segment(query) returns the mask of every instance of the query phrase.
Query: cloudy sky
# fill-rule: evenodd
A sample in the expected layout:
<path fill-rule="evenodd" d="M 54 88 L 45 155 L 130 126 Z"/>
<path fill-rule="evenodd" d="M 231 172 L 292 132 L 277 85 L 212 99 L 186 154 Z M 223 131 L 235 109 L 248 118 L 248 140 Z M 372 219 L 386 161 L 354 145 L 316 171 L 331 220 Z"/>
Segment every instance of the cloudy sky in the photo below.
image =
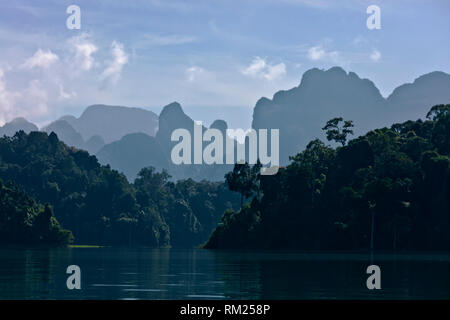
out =
<path fill-rule="evenodd" d="M 87 105 L 98 103 L 154 108 L 159 108 L 173 101 L 179 101 L 182 105 L 208 108 L 242 106 L 250 110 L 261 96 L 271 97 L 277 90 L 290 88 L 299 84 L 302 74 L 311 67 L 327 68 L 337 65 L 362 77 L 372 79 L 385 97 L 397 86 L 413 80 L 422 74 L 437 70 L 450 72 L 450 19 L 450 2 L 446 0 L 372 1 L 359 0 L 337 1 L 313 0 L 190 0 L 137 0 L 121 1 L 117 0 L 77 1 L 48 0 L 42 1 L 19 0 L 0 2 L 0 124 L 22 115 L 41 126 L 64 114 L 79 115 Z M 367 14 L 366 9 L 371 3 L 381 7 L 381 30 L 369 30 L 366 26 Z M 74 4 L 81 8 L 81 29 L 75 30 L 66 28 L 67 7 Z"/>

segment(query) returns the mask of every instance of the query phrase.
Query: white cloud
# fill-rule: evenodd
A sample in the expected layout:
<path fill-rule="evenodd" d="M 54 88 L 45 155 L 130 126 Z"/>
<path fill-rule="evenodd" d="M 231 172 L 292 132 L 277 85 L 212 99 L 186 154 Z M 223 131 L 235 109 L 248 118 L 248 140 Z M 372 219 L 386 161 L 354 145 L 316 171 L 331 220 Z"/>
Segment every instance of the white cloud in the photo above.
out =
<path fill-rule="evenodd" d="M 47 92 L 42 88 L 41 83 L 37 80 L 30 80 L 28 87 L 21 92 L 8 90 L 3 70 L 0 68 L 0 125 L 17 117 L 23 117 L 28 118 L 33 117 L 38 118 L 44 115 L 48 114 L 48 99 Z"/>
<path fill-rule="evenodd" d="M 377 50 L 375 50 L 370 54 L 370 58 L 373 62 L 377 62 L 379 61 L 381 57 L 381 53 Z"/>
<path fill-rule="evenodd" d="M 25 91 L 21 103 L 26 109 L 24 110 L 25 116 L 37 117 L 48 114 L 48 97 L 47 92 L 43 89 L 39 80 L 31 80 L 28 87 Z"/>
<path fill-rule="evenodd" d="M 263 78 L 269 80 L 274 80 L 283 76 L 286 74 L 286 67 L 284 63 L 281 63 L 273 65 L 267 63 L 266 60 L 260 57 L 255 57 L 249 66 L 242 70 L 241 73 L 247 76 L 258 78 Z"/>
<path fill-rule="evenodd" d="M 268 80 L 273 80 L 285 75 L 286 73 L 286 67 L 284 63 L 280 63 L 275 65 L 270 65 L 267 67 L 267 71 L 264 75 L 264 77 Z"/>
<path fill-rule="evenodd" d="M 128 56 L 124 50 L 123 45 L 117 41 L 113 41 L 111 47 L 111 52 L 114 59 L 109 62 L 109 66 L 102 72 L 101 78 L 105 81 L 108 81 L 114 84 L 119 80 L 124 65 L 128 63 Z"/>
<path fill-rule="evenodd" d="M 14 102 L 17 97 L 17 93 L 12 93 L 7 91 L 6 87 L 6 83 L 4 79 L 4 72 L 1 68 L 0 71 L 0 125 L 3 125 L 10 118 L 8 118 L 10 114 L 14 108 Z"/>
<path fill-rule="evenodd" d="M 317 45 L 319 46 L 314 46 L 309 48 L 307 51 L 307 58 L 313 61 L 320 61 L 318 60 L 326 61 L 330 61 L 336 63 L 344 63 L 341 58 L 341 53 L 338 51 L 328 51 L 321 45 Z"/>
<path fill-rule="evenodd" d="M 61 84 L 59 84 L 59 99 L 63 100 L 67 99 L 71 99 L 76 97 L 77 96 L 76 92 L 73 91 L 71 92 L 70 93 L 65 91 L 63 85 Z"/>
<path fill-rule="evenodd" d="M 80 65 L 80 67 L 84 70 L 90 70 L 92 67 L 94 63 L 94 59 L 91 55 L 96 52 L 97 48 L 94 44 L 90 43 L 84 43 L 82 44 L 77 44 L 76 47 L 76 59 Z"/>
<path fill-rule="evenodd" d="M 97 46 L 89 40 L 90 35 L 83 33 L 82 35 L 70 38 L 69 42 L 71 49 L 74 53 L 75 67 L 87 71 L 91 69 L 94 65 L 95 60 L 93 54 L 98 51 Z"/>
<path fill-rule="evenodd" d="M 318 46 L 315 46 L 310 48 L 309 47 L 307 55 L 309 59 L 314 61 L 322 59 L 326 55 L 325 51 L 322 47 Z"/>
<path fill-rule="evenodd" d="M 241 72 L 245 75 L 254 76 L 260 75 L 263 72 L 266 67 L 266 61 L 263 59 L 259 57 L 255 57 L 250 65 Z"/>
<path fill-rule="evenodd" d="M 190 82 L 193 82 L 197 80 L 198 78 L 199 77 L 206 74 L 206 72 L 203 68 L 196 66 L 191 66 L 193 67 L 189 67 L 186 71 L 187 76 L 187 80 Z"/>
<path fill-rule="evenodd" d="M 49 67 L 54 63 L 59 60 L 59 57 L 55 54 L 53 53 L 49 50 L 44 51 L 41 49 L 37 50 L 34 55 L 25 61 L 26 62 L 20 66 L 23 68 L 28 69 L 32 69 L 36 67 L 39 67 L 45 69 Z"/>

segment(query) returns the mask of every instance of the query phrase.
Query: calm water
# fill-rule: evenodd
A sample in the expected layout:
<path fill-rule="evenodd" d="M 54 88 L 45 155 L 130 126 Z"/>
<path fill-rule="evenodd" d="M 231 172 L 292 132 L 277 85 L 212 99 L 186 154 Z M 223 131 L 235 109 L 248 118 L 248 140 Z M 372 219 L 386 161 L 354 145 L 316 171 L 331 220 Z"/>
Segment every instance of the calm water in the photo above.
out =
<path fill-rule="evenodd" d="M 450 299 L 450 254 L 391 254 L 375 255 L 375 263 L 381 267 L 381 290 L 368 291 L 365 284 L 367 277 L 365 271 L 369 263 L 367 254 L 341 254 L 274 252 L 215 252 L 203 250 L 91 248 L 53 249 L 29 249 L 9 248 L 0 250 L 0 299 L 433 299 Z M 67 290 L 66 285 L 66 267 L 72 264 L 80 265 L 82 284 L 81 290 Z"/>

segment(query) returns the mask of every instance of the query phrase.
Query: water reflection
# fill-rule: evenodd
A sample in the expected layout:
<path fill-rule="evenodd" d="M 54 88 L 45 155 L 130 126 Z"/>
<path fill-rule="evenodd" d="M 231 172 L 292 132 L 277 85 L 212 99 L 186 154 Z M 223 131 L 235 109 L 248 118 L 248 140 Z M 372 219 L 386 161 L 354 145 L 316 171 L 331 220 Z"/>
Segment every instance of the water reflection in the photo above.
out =
<path fill-rule="evenodd" d="M 368 290 L 365 285 L 368 276 L 365 272 L 370 262 L 367 254 L 360 254 L 277 252 L 235 252 L 199 250 L 106 248 L 42 249 L 0 248 L 0 299 L 325 299 L 424 299 L 431 298 L 448 299 L 450 284 L 450 254 L 384 254 L 375 255 L 375 263 L 381 267 L 382 290 Z M 67 290 L 66 285 L 66 267 L 72 263 L 81 267 L 82 290 Z"/>

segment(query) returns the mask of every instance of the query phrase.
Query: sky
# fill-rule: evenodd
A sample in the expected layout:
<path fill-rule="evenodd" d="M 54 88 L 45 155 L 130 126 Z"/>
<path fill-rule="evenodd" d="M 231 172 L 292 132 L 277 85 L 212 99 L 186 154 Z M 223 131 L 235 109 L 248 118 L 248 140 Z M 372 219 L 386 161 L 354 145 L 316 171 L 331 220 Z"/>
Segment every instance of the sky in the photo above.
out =
<path fill-rule="evenodd" d="M 375 1 L 357 0 L 330 1 L 322 0 L 131 0 L 69 0 L 19 0 L 0 2 L 0 125 L 20 115 L 41 126 L 65 114 L 79 115 L 88 105 L 100 103 L 160 110 L 163 106 L 175 101 L 186 107 L 197 110 L 197 114 L 212 112 L 218 107 L 235 108 L 236 112 L 226 112 L 231 127 L 251 121 L 251 111 L 258 99 L 264 96 L 270 98 L 279 90 L 286 90 L 298 85 L 304 72 L 313 67 L 327 69 L 333 66 L 340 66 L 374 82 L 384 97 L 388 96 L 396 86 L 412 81 L 419 76 L 437 70 L 450 73 L 450 0 Z M 366 21 L 370 15 L 365 11 L 369 5 L 379 5 L 381 16 L 381 29 L 367 29 Z M 70 14 L 65 11 L 71 5 L 77 5 L 81 11 L 80 29 L 67 29 L 66 22 Z"/>

